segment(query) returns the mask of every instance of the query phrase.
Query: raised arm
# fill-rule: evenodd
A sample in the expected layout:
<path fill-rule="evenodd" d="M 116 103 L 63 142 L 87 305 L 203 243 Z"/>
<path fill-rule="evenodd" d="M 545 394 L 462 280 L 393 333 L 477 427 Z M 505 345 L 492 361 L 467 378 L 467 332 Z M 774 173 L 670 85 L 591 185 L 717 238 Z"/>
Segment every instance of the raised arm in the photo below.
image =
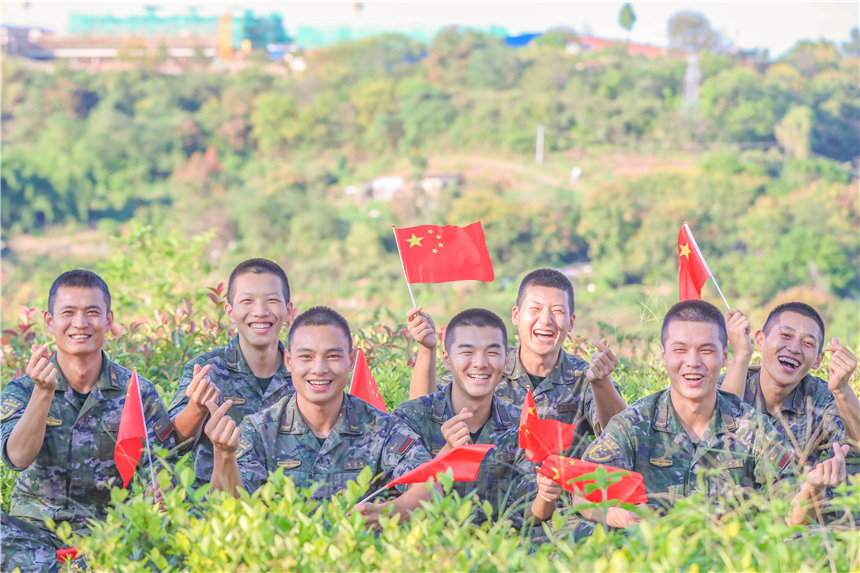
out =
<path fill-rule="evenodd" d="M 210 380 L 207 375 L 211 368 L 209 364 L 202 367 L 198 364 L 194 364 L 192 378 L 185 390 L 185 395 L 188 399 L 185 407 L 173 420 L 176 436 L 177 445 L 182 445 L 194 440 L 199 436 L 209 411 L 206 406 L 207 402 L 211 401 L 217 404 L 220 397 L 220 391 Z"/>
<path fill-rule="evenodd" d="M 846 479 L 845 454 L 850 450 L 847 445 L 833 444 L 834 456 L 826 461 L 816 464 L 807 476 L 800 490 L 792 500 L 790 512 L 785 521 L 790 525 L 800 525 L 807 522 L 810 517 L 814 517 L 819 510 L 826 488 L 840 483 Z"/>
<path fill-rule="evenodd" d="M 34 386 L 25 410 L 12 431 L 6 443 L 6 454 L 10 462 L 18 469 L 24 469 L 30 466 L 36 458 L 43 445 L 46 429 L 46 422 L 57 385 L 57 369 L 51 361 L 51 357 L 46 346 L 34 346 L 32 348 L 32 354 L 27 366 L 26 373 L 34 382 Z"/>
<path fill-rule="evenodd" d="M 749 336 L 750 332 L 750 322 L 741 310 L 735 309 L 729 309 L 725 315 L 729 343 L 733 351 L 733 358 L 729 365 L 721 387 L 722 390 L 736 395 L 743 400 L 747 373 L 753 349 Z"/>
<path fill-rule="evenodd" d="M 612 416 L 626 408 L 626 403 L 617 390 L 610 376 L 619 362 L 608 345 L 607 338 L 598 342 L 592 343 L 597 350 L 593 355 L 586 374 L 586 378 L 591 387 L 598 419 L 601 428 L 605 428 Z"/>
<path fill-rule="evenodd" d="M 849 383 L 853 374 L 857 369 L 858 360 L 846 346 L 840 344 L 837 338 L 833 338 L 830 344 L 823 349 L 832 353 L 830 360 L 828 386 L 833 394 L 848 437 L 853 441 L 855 449 L 860 449 L 860 401 Z"/>
<path fill-rule="evenodd" d="M 436 391 L 436 350 L 438 342 L 435 325 L 431 316 L 423 311 L 421 306 L 416 306 L 407 313 L 407 327 L 410 334 L 419 344 L 414 366 L 410 380 L 409 398 L 414 399 L 432 393 Z"/>
<path fill-rule="evenodd" d="M 210 418 L 205 427 L 205 432 L 213 444 L 214 460 L 213 470 L 210 483 L 213 490 L 227 491 L 237 497 L 243 485 L 237 461 L 236 452 L 239 445 L 240 429 L 231 417 L 225 414 L 233 404 L 231 400 L 227 400 L 219 407 L 212 401 L 205 403 L 210 413 Z"/>

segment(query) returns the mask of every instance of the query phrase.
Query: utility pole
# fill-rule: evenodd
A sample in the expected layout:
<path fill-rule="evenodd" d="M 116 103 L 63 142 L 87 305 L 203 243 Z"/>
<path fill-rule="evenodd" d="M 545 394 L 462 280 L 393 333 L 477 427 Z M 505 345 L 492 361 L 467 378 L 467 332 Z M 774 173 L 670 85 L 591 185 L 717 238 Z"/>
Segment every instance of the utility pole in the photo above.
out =
<path fill-rule="evenodd" d="M 543 165 L 544 149 L 544 141 L 545 127 L 542 123 L 537 126 L 536 143 L 536 147 L 535 160 L 537 165 Z"/>

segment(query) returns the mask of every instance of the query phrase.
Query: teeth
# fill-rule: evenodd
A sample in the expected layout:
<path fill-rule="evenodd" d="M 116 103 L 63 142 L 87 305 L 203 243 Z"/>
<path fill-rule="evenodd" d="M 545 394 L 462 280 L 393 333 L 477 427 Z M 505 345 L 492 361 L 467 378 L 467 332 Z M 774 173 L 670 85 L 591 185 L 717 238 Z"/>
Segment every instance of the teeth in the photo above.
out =
<path fill-rule="evenodd" d="M 251 328 L 255 330 L 264 330 L 272 326 L 272 323 L 254 323 L 250 325 L 250 329 Z"/>
<path fill-rule="evenodd" d="M 81 340 L 89 338 L 89 336 L 87 335 L 73 335 L 70 337 L 74 340 Z"/>
<path fill-rule="evenodd" d="M 314 386 L 318 387 L 322 387 L 328 385 L 330 382 L 330 380 L 307 380 L 308 384 Z"/>
<path fill-rule="evenodd" d="M 779 357 L 779 361 L 783 364 L 792 368 L 796 368 L 800 366 L 800 362 L 792 358 L 786 357 Z"/>
<path fill-rule="evenodd" d="M 473 379 L 484 380 L 488 379 L 491 377 L 489 375 L 469 374 L 468 376 Z"/>
<path fill-rule="evenodd" d="M 535 330 L 534 333 L 539 336 L 551 336 L 554 334 L 550 331 L 546 330 Z"/>

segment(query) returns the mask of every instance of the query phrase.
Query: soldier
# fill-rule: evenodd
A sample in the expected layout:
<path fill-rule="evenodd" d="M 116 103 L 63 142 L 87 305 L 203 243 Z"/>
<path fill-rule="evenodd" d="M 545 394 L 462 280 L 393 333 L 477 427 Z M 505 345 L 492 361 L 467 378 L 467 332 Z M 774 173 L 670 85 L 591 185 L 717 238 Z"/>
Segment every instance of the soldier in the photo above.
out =
<path fill-rule="evenodd" d="M 564 455 L 578 456 L 587 446 L 586 436 L 597 435 L 613 415 L 624 409 L 625 403 L 610 376 L 618 362 L 606 340 L 594 343 L 597 350 L 589 363 L 563 351 L 562 346 L 575 321 L 573 286 L 564 275 L 552 269 L 538 269 L 525 276 L 520 285 L 516 306 L 512 310 L 512 322 L 518 329 L 520 345 L 508 352 L 506 366 L 501 380 L 495 392 L 498 397 L 520 408 L 530 387 L 533 391 L 538 416 L 578 424 L 572 447 Z M 419 357 L 435 351 L 435 344 L 431 341 L 432 323 L 424 313 L 412 309 L 408 316 L 410 333 L 420 342 Z M 428 369 L 415 366 L 410 385 L 410 396 L 429 394 L 436 391 L 436 380 L 428 377 Z"/>
<path fill-rule="evenodd" d="M 675 498 L 688 495 L 703 484 L 710 498 L 718 499 L 734 487 L 761 487 L 775 478 L 785 477 L 794 471 L 793 455 L 779 438 L 772 425 L 734 395 L 716 390 L 717 379 L 727 359 L 727 337 L 725 321 L 716 307 L 701 300 L 687 300 L 673 306 L 664 319 L 661 335 L 662 358 L 670 379 L 670 387 L 640 400 L 615 417 L 585 453 L 583 459 L 639 472 L 643 477 L 650 500 L 671 504 Z M 808 504 L 818 502 L 825 487 L 845 479 L 844 454 L 848 447 L 834 446 L 834 458 L 818 466 L 810 473 L 792 502 L 792 510 L 787 520 L 791 525 L 804 522 Z M 640 520 L 639 515 L 615 506 L 606 514 L 607 525 L 625 527 Z M 595 520 L 600 518 L 598 511 L 584 511 L 582 515 Z"/>
<path fill-rule="evenodd" d="M 368 466 L 375 477 L 373 484 L 383 484 L 430 460 L 430 456 L 414 432 L 397 419 L 344 392 L 355 358 L 348 324 L 340 314 L 327 307 L 313 307 L 299 316 L 290 329 L 285 364 L 293 377 L 297 393 L 283 398 L 270 408 L 249 416 L 238 427 L 227 413 L 232 404 L 228 398 L 219 408 L 212 400 L 206 404 L 212 415 L 204 430 L 215 447 L 214 467 L 211 480 L 212 488 L 236 493 L 240 487 L 252 493 L 268 479 L 268 474 L 282 467 L 298 487 L 315 487 L 313 499 L 327 499 L 342 489 Z M 405 519 L 421 500 L 429 500 L 429 491 L 420 484 L 412 487 L 391 503 L 395 512 Z M 355 506 L 371 527 L 376 527 L 383 504 L 366 503 Z"/>
<path fill-rule="evenodd" d="M 87 530 L 87 520 L 104 518 L 110 499 L 110 488 L 121 484 L 113 453 L 131 371 L 110 361 L 102 349 L 113 322 L 110 293 L 104 280 L 88 270 L 73 270 L 61 274 L 51 286 L 43 322 L 53 335 L 57 351 L 53 356 L 46 345 L 34 347 L 24 377 L 11 381 L 2 392 L 2 455 L 4 464 L 19 473 L 12 495 L 9 514 L 2 517 L 2 570 L 50 570 L 58 568 L 56 550 L 65 546 L 44 524 L 47 519 L 69 523 L 73 532 L 82 533 Z M 166 448 L 174 447 L 173 428 L 156 389 L 147 379 L 138 378 L 150 442 Z"/>
<path fill-rule="evenodd" d="M 495 517 L 510 507 L 515 524 L 520 521 L 527 498 L 534 497 L 536 467 L 526 459 L 518 441 L 518 423 L 520 411 L 512 405 L 494 396 L 494 391 L 501 378 L 505 366 L 507 333 L 503 320 L 489 310 L 473 308 L 461 312 L 451 319 L 446 329 L 443 362 L 452 375 L 452 383 L 432 394 L 411 400 L 399 406 L 394 413 L 419 435 L 424 445 L 432 455 L 442 454 L 452 448 L 469 443 L 497 445 L 485 457 L 475 482 L 455 482 L 455 489 L 462 497 L 473 491 L 478 491 L 478 499 L 491 501 Z M 541 475 L 537 475 L 538 493 L 527 512 L 539 522 L 550 516 L 562 487 Z"/>
<path fill-rule="evenodd" d="M 851 457 L 856 459 L 860 445 L 860 403 L 849 382 L 857 366 L 857 357 L 834 337 L 829 345 L 824 346 L 825 328 L 822 318 L 814 308 L 801 302 L 790 302 L 778 306 L 771 311 L 762 329 L 755 333 L 755 345 L 761 352 L 761 365 L 747 368 L 752 354 L 752 345 L 749 340 L 750 324 L 742 312 L 735 309 L 729 310 L 726 315 L 730 343 L 735 351 L 734 359 L 721 387 L 724 391 L 733 393 L 768 417 L 785 441 L 793 446 L 799 457 L 809 467 L 831 451 L 833 444 L 845 441 L 847 436 L 852 444 Z M 825 351 L 831 352 L 828 382 L 809 373 L 820 366 Z"/>
<path fill-rule="evenodd" d="M 219 395 L 233 404 L 229 414 L 239 424 L 246 416 L 266 408 L 294 391 L 291 377 L 284 365 L 284 347 L 279 338 L 282 329 L 292 315 L 289 282 L 283 269 L 274 262 L 264 259 L 250 259 L 238 264 L 229 277 L 225 311 L 237 330 L 236 336 L 225 346 L 200 355 L 187 363 L 173 401 L 168 410 L 176 427 L 177 442 L 193 448 L 195 481 L 198 486 L 208 483 L 211 476 L 213 460 L 212 444 L 201 431 L 209 413 L 205 405 L 207 401 L 218 402 Z"/>

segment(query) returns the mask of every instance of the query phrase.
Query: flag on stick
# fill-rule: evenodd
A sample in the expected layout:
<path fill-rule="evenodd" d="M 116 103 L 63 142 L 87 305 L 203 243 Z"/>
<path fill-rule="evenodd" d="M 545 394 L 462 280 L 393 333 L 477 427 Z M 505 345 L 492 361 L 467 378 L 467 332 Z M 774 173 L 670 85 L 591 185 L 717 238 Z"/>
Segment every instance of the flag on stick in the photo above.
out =
<path fill-rule="evenodd" d="M 559 454 L 571 446 L 577 424 L 569 424 L 551 419 L 543 419 L 538 417 L 532 392 L 530 387 L 522 408 L 519 430 L 519 445 L 525 452 L 526 458 L 535 463 L 541 463 L 549 456 L 553 454 Z"/>
<path fill-rule="evenodd" d="M 358 348 L 350 389 L 351 394 L 360 398 L 369 404 L 382 411 L 387 413 L 387 408 L 362 350 Z"/>
<path fill-rule="evenodd" d="M 143 448 L 141 440 L 145 441 L 147 449 L 149 451 L 149 444 L 136 369 L 134 369 L 129 382 L 120 422 L 115 449 L 114 458 L 125 488 L 133 477 L 138 463 L 141 457 Z M 151 454 L 149 459 L 151 474 L 152 470 Z"/>
<path fill-rule="evenodd" d="M 80 553 L 78 548 L 72 547 L 73 548 L 56 549 L 57 561 L 62 564 L 66 564 L 67 562 L 76 560 L 80 557 Z"/>
<path fill-rule="evenodd" d="M 712 279 L 727 308 L 730 308 L 721 290 L 705 260 L 696 242 L 688 225 L 684 223 L 678 234 L 679 293 L 679 302 L 691 299 L 701 299 L 701 291 L 708 278 Z"/>
<path fill-rule="evenodd" d="M 592 462 L 555 455 L 550 455 L 538 469 L 539 473 L 551 479 L 562 486 L 567 491 L 580 494 L 589 501 L 598 503 L 603 501 L 603 489 L 596 489 L 586 495 L 585 490 L 587 485 L 595 483 L 594 478 L 580 481 L 570 481 L 581 476 L 595 472 L 599 468 L 605 468 L 610 475 L 617 474 L 622 478 L 606 487 L 606 495 L 608 500 L 636 504 L 648 502 L 644 486 L 643 477 L 640 473 L 625 470 Z"/>
<path fill-rule="evenodd" d="M 480 221 L 464 227 L 452 226 L 425 225 L 394 230 L 407 283 L 438 283 L 465 280 L 475 280 L 490 282 L 494 280 L 493 266 L 486 245 L 483 229 Z"/>
<path fill-rule="evenodd" d="M 390 482 L 387 487 L 391 487 L 401 484 L 423 483 L 429 479 L 436 481 L 437 475 L 451 469 L 454 481 L 475 481 L 480 465 L 489 450 L 493 448 L 495 444 L 467 444 L 452 449 L 423 464 L 395 479 Z"/>

